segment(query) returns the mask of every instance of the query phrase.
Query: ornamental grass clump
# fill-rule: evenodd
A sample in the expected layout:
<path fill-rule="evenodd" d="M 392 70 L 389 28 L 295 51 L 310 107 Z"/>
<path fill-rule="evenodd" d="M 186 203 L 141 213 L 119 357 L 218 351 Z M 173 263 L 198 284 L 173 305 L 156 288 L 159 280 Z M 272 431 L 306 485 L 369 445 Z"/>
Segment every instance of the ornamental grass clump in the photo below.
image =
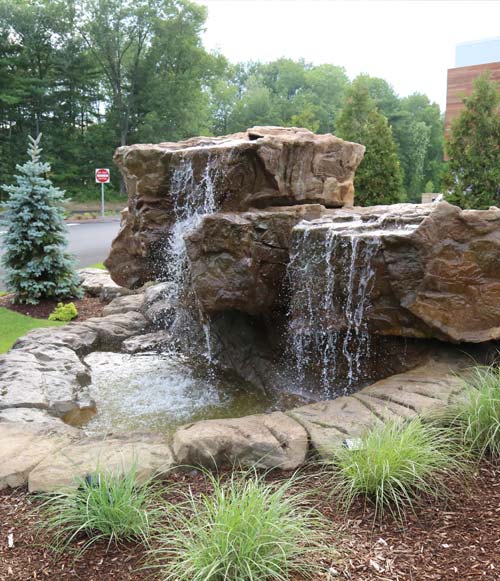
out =
<path fill-rule="evenodd" d="M 495 459 L 500 459 L 500 367 L 490 366 L 492 367 L 478 367 L 473 370 L 466 380 L 466 387 L 458 403 L 454 409 L 452 425 L 458 429 L 465 444 L 476 454 L 480 457 L 489 456 Z"/>
<path fill-rule="evenodd" d="M 447 497 L 450 493 L 447 483 L 451 478 L 463 473 L 467 466 L 466 457 L 452 431 L 423 421 L 418 417 L 405 422 L 391 421 L 377 426 L 360 439 L 356 446 L 348 447 L 339 447 L 333 451 L 330 463 L 333 469 L 332 484 L 332 493 L 346 510 L 351 507 L 356 498 L 360 497 L 373 503 L 375 507 L 375 518 L 382 516 L 385 512 L 389 512 L 399 520 L 404 518 L 405 511 L 409 509 L 413 511 L 418 500 L 424 496 L 439 500 Z"/>
<path fill-rule="evenodd" d="M 191 492 L 187 493 L 185 502 L 165 529 L 159 532 L 158 547 L 153 553 L 154 560 L 159 560 L 163 580 L 188 581 L 283 581 L 288 580 L 292 571 L 308 579 L 319 567 L 312 554 L 320 548 L 322 556 L 332 550 L 320 546 L 324 527 L 322 518 L 313 508 L 306 506 L 304 493 L 291 493 L 294 477 L 281 484 L 266 483 L 255 474 L 242 476 L 234 473 L 225 483 L 214 476 L 208 475 L 211 491 L 198 497 Z"/>
<path fill-rule="evenodd" d="M 110 545 L 126 541 L 147 542 L 152 527 L 159 515 L 160 490 L 152 480 L 139 484 L 137 480 L 137 472 L 134 467 L 122 475 L 100 473 L 77 480 L 78 488 L 68 489 L 45 497 L 41 509 L 41 527 L 51 535 L 51 547 L 56 550 L 63 550 L 69 547 L 73 541 L 85 540 L 78 550 L 83 552 L 96 542 L 105 541 Z"/>

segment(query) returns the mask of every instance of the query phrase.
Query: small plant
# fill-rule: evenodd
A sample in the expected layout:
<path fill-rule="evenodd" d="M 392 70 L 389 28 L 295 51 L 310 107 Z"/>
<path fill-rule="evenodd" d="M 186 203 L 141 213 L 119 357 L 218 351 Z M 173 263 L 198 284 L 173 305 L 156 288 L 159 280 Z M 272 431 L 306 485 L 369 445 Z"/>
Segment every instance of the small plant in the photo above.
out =
<path fill-rule="evenodd" d="M 355 447 L 339 447 L 332 452 L 331 463 L 334 469 L 332 494 L 337 496 L 340 503 L 346 510 L 350 508 L 356 497 L 361 496 L 375 504 L 375 517 L 379 517 L 388 510 L 396 519 L 402 519 L 405 509 L 413 509 L 420 495 L 430 496 L 437 500 L 448 495 L 449 491 L 446 484 L 448 478 L 463 472 L 466 466 L 465 456 L 460 452 L 460 447 L 451 431 L 431 423 L 425 423 L 418 417 L 405 422 L 390 421 L 375 428 L 366 434 Z"/>
<path fill-rule="evenodd" d="M 476 367 L 468 378 L 466 388 L 462 395 L 460 400 L 453 412 L 452 424 L 459 429 L 465 444 L 481 457 L 488 455 L 494 458 L 500 458 L 500 367 Z"/>
<path fill-rule="evenodd" d="M 66 322 L 70 321 L 78 316 L 78 311 L 76 307 L 73 302 L 67 303 L 69 304 L 58 303 L 57 306 L 48 318 L 51 321 L 61 321 Z"/>
<path fill-rule="evenodd" d="M 98 541 L 107 540 L 109 545 L 123 541 L 139 541 L 146 542 L 150 534 L 151 528 L 159 514 L 159 491 L 151 480 L 141 484 L 137 484 L 137 472 L 135 467 L 122 475 L 114 475 L 101 473 L 78 480 L 78 488 L 65 490 L 46 497 L 41 507 L 42 527 L 52 535 L 52 547 L 56 550 L 65 550 L 76 538 L 87 537 L 86 541 L 81 548 L 81 553 Z"/>
<path fill-rule="evenodd" d="M 304 494 L 291 494 L 292 477 L 286 484 L 273 485 L 266 483 L 254 474 L 244 476 L 233 474 L 225 484 L 214 476 L 208 475 L 213 490 L 211 494 L 195 498 L 192 492 L 187 493 L 187 502 L 176 512 L 176 516 L 168 529 L 161 531 L 159 539 L 160 547 L 153 554 L 162 561 L 166 557 L 163 567 L 163 580 L 188 581 L 263 581 L 269 579 L 276 581 L 287 581 L 291 572 L 299 573 L 308 578 L 318 567 L 311 558 L 311 553 L 320 547 L 322 519 L 314 509 L 304 507 Z"/>

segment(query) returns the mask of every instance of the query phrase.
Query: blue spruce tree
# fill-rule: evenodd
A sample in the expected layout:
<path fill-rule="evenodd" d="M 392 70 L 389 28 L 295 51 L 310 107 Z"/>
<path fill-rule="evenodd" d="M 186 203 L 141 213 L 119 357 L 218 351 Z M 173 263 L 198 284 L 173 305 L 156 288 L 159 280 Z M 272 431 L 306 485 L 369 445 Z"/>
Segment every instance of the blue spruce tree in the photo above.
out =
<path fill-rule="evenodd" d="M 16 303 L 37 304 L 42 298 L 65 299 L 71 297 L 81 297 L 83 293 L 79 287 L 79 279 L 75 270 L 73 258 L 65 252 L 67 241 L 62 204 L 65 192 L 57 188 L 45 176 L 50 170 L 50 165 L 40 161 L 40 134 L 37 139 L 29 138 L 28 154 L 30 159 L 25 164 L 16 166 L 20 174 L 15 176 L 18 185 L 1 186 L 10 196 L 7 202 L 2 204 L 7 210 L 8 230 L 4 236 L 5 253 L 1 259 L 6 271 L 5 281 L 7 288 L 15 293 Z"/>

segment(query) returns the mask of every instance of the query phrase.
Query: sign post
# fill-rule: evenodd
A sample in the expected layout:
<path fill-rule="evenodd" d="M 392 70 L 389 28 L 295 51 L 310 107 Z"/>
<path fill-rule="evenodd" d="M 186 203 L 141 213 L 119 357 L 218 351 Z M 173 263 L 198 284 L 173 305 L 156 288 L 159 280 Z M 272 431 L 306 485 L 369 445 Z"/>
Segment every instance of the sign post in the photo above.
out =
<path fill-rule="evenodd" d="M 95 179 L 96 183 L 101 183 L 101 216 L 104 217 L 105 212 L 104 183 L 110 183 L 110 173 L 109 169 L 105 168 L 95 168 Z"/>

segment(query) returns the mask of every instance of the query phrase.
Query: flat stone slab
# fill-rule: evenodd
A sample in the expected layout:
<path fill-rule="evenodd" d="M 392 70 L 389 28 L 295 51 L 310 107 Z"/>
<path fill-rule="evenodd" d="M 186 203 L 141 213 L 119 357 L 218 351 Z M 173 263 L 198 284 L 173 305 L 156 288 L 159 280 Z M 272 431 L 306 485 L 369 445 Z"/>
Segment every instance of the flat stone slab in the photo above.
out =
<path fill-rule="evenodd" d="M 162 330 L 135 336 L 123 342 L 121 350 L 126 353 L 132 354 L 150 351 L 159 351 L 167 347 L 172 341 L 172 337 L 168 331 Z"/>
<path fill-rule="evenodd" d="M 21 408 L 11 408 L 0 410 L 0 424 L 7 422 L 12 423 L 18 423 L 22 425 L 27 424 L 31 424 L 41 429 L 45 429 L 49 431 L 56 431 L 62 433 L 66 433 L 74 437 L 81 438 L 81 431 L 63 422 L 58 418 L 48 413 L 47 411 L 34 408 Z"/>
<path fill-rule="evenodd" d="M 211 466 L 227 464 L 268 468 L 294 469 L 304 463 L 308 449 L 308 440 L 306 431 L 301 425 L 280 411 L 269 414 L 261 414 L 232 419 L 218 420 L 207 420 L 184 426 L 176 431 L 173 441 L 173 450 L 178 464 Z"/>
<path fill-rule="evenodd" d="M 60 327 L 33 329 L 15 342 L 14 349 L 28 350 L 42 344 L 49 344 L 54 346 L 67 348 L 72 350 L 80 356 L 85 355 L 92 351 L 96 346 L 98 337 L 97 332 L 88 327 L 83 326 L 80 322 L 75 322 Z"/>
<path fill-rule="evenodd" d="M 290 410 L 287 414 L 305 428 L 309 436 L 312 447 L 321 453 L 327 454 L 329 449 L 334 446 L 339 445 L 347 438 L 360 436 L 380 421 L 378 417 L 374 414 L 362 403 L 353 397 L 341 397 L 334 400 L 319 402 Z"/>
<path fill-rule="evenodd" d="M 39 343 L 30 348 L 22 349 L 14 349 L 0 357 L 0 410 L 9 408 L 22 407 L 44 409 L 56 416 L 62 416 L 73 409 L 92 405 L 86 387 L 90 382 L 90 375 L 87 366 L 83 364 L 73 350 L 65 347 Z"/>
<path fill-rule="evenodd" d="M 47 457 L 51 458 L 59 449 L 69 444 L 73 437 L 63 430 L 57 431 L 31 424 L 16 422 L 1 422 L 0 427 L 0 490 L 9 487 L 16 487 L 25 484 L 31 471 L 42 461 Z"/>
<path fill-rule="evenodd" d="M 79 325 L 93 331 L 97 334 L 97 350 L 114 350 L 119 349 L 124 340 L 143 333 L 148 327 L 148 322 L 144 316 L 138 311 L 131 311 L 122 313 L 110 315 L 105 317 L 97 317 L 88 319 Z"/>
<path fill-rule="evenodd" d="M 377 382 L 349 396 L 307 405 L 287 412 L 288 416 L 300 423 L 307 431 L 312 446 L 321 457 L 328 458 L 333 447 L 340 445 L 346 438 L 362 436 L 375 425 L 389 420 L 412 417 L 417 414 L 425 414 L 449 404 L 463 390 L 464 384 L 458 373 L 463 371 L 471 365 L 471 360 L 463 354 L 449 351 L 441 353 L 427 362 L 405 373 L 398 374 Z"/>
<path fill-rule="evenodd" d="M 29 474 L 28 485 L 30 492 L 50 492 L 66 487 L 78 487 L 78 478 L 83 478 L 88 474 L 95 474 L 99 472 L 118 474 L 123 474 L 135 467 L 138 482 L 143 482 L 148 478 L 165 472 L 172 468 L 174 464 L 173 454 L 165 439 L 160 436 L 135 434 L 131 436 L 111 436 L 107 438 L 85 438 L 72 444 L 59 448 L 49 456 L 45 457 Z"/>

